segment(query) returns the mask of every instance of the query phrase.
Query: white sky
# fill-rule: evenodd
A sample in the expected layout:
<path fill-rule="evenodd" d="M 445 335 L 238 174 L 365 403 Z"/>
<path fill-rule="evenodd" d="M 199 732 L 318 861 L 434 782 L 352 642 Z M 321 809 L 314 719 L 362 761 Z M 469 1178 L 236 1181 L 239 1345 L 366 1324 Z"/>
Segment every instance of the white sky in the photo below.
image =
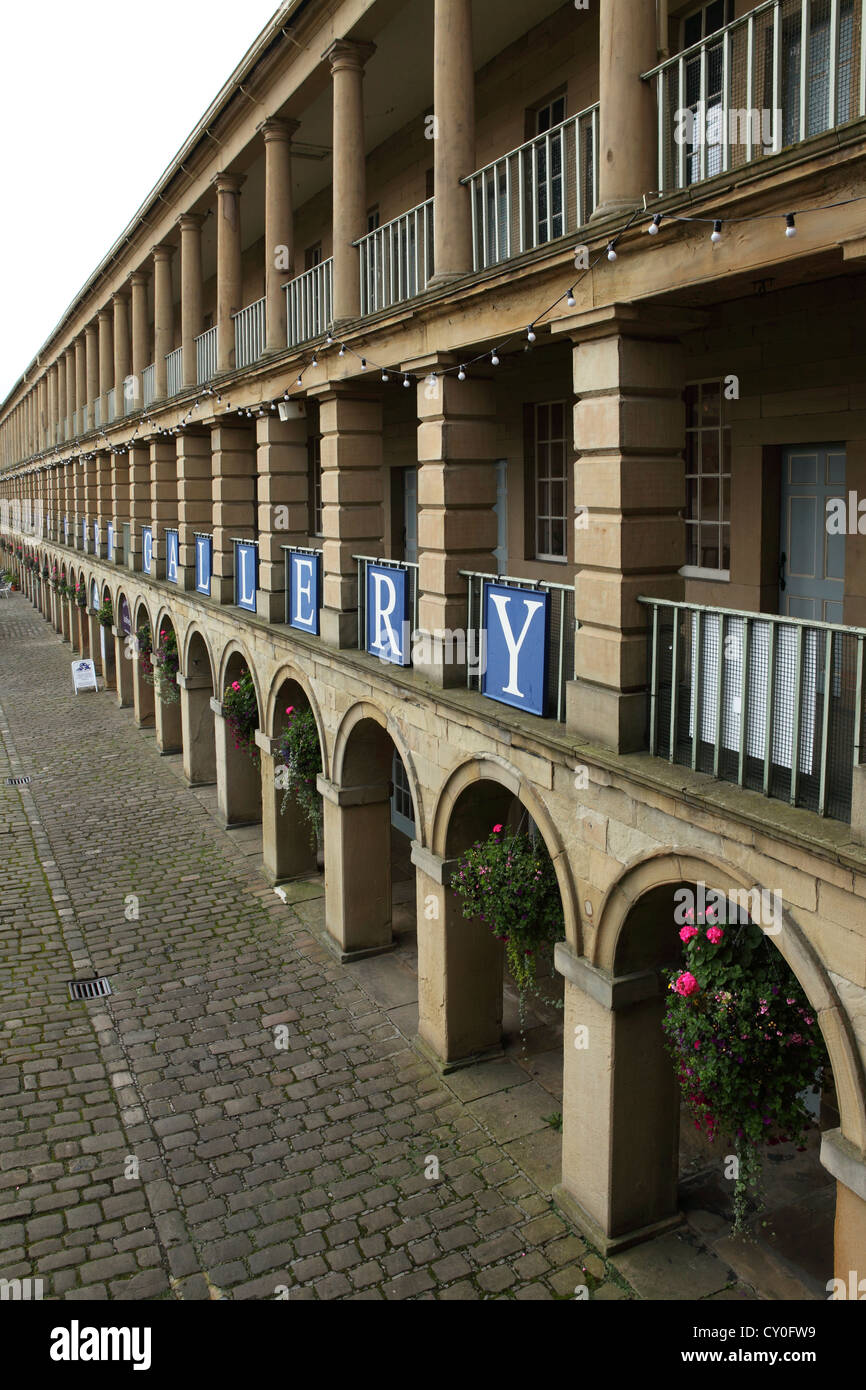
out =
<path fill-rule="evenodd" d="M 0 401 L 4 400 L 87 278 L 103 258 L 256 37 L 279 7 L 278 0 L 145 0 L 138 5 L 109 0 L 0 0 L 0 130 L 4 134 L 0 231 Z"/>

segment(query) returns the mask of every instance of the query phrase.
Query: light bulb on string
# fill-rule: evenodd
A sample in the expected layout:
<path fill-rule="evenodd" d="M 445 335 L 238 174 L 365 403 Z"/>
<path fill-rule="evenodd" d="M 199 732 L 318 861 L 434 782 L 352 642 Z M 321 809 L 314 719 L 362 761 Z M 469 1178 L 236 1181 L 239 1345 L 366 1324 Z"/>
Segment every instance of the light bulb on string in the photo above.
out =
<path fill-rule="evenodd" d="M 609 262 L 614 262 L 618 259 L 616 250 L 613 242 L 608 244 L 607 251 L 607 258 Z"/>
<path fill-rule="evenodd" d="M 662 215 L 657 213 L 653 217 L 651 222 L 647 229 L 648 233 L 651 235 L 658 235 L 662 219 Z"/>
<path fill-rule="evenodd" d="M 722 221 L 717 218 L 714 222 L 713 230 L 710 238 L 712 243 L 716 245 L 720 243 L 722 239 Z"/>
<path fill-rule="evenodd" d="M 491 365 L 495 367 L 500 365 L 500 357 L 495 349 L 491 355 Z"/>
<path fill-rule="evenodd" d="M 457 377 L 460 382 L 465 381 L 466 377 L 466 373 L 465 366 L 461 365 L 458 371 Z"/>
<path fill-rule="evenodd" d="M 389 380 L 388 373 L 383 369 L 381 376 L 381 381 L 386 384 Z"/>
<path fill-rule="evenodd" d="M 361 370 L 366 370 L 367 364 L 366 358 L 361 357 Z"/>
<path fill-rule="evenodd" d="M 339 357 L 344 358 L 346 354 L 346 350 L 345 345 L 341 345 L 339 352 Z"/>
<path fill-rule="evenodd" d="M 536 335 L 531 324 L 527 329 L 527 339 L 529 343 L 534 343 L 536 340 Z"/>
<path fill-rule="evenodd" d="M 573 288 L 569 290 L 566 301 L 568 307 L 575 307 L 576 302 Z"/>
<path fill-rule="evenodd" d="M 402 383 L 404 388 L 408 388 L 412 385 L 409 378 L 408 375 L 404 374 L 403 383 Z"/>
<path fill-rule="evenodd" d="M 797 229 L 795 223 L 795 216 L 792 212 L 786 215 L 786 230 L 785 234 L 787 238 L 794 238 L 797 234 Z"/>
<path fill-rule="evenodd" d="M 318 365 L 318 358 L 316 353 L 314 353 L 311 365 L 315 369 Z"/>

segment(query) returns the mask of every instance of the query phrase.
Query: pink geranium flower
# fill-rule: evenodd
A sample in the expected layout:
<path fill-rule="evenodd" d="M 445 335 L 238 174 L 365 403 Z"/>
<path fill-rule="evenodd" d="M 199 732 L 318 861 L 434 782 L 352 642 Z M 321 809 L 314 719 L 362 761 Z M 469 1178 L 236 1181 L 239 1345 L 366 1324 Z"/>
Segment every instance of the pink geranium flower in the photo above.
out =
<path fill-rule="evenodd" d="M 699 934 L 697 929 L 692 926 L 685 926 L 679 931 L 679 936 L 682 941 L 687 944 L 690 940 Z"/>
<path fill-rule="evenodd" d="M 503 824 L 498 824 L 493 827 L 493 833 L 497 834 L 501 832 L 503 828 Z"/>
<path fill-rule="evenodd" d="M 240 685 L 237 681 L 232 684 L 232 689 L 236 692 L 240 691 Z"/>
<path fill-rule="evenodd" d="M 724 934 L 722 929 L 716 926 L 709 928 L 706 934 L 709 941 L 714 945 L 718 944 L 722 941 Z"/>
<path fill-rule="evenodd" d="M 677 993 L 685 997 L 691 996 L 699 990 L 699 983 L 691 972 L 685 972 L 677 978 L 674 987 Z"/>

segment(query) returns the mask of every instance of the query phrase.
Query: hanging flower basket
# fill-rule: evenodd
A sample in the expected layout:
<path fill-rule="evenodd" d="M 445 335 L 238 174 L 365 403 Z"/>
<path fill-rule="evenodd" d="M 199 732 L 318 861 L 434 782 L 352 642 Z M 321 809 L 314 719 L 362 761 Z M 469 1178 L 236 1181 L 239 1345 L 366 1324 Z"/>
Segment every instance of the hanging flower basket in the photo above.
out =
<path fill-rule="evenodd" d="M 461 900 L 464 918 L 478 917 L 504 945 L 509 968 L 521 991 L 535 987 L 538 954 L 564 936 L 564 921 L 560 896 L 553 864 L 543 845 L 535 846 L 529 836 L 521 831 L 510 831 L 498 824 L 485 841 L 477 841 L 460 861 L 450 885 Z"/>
<path fill-rule="evenodd" d="M 142 677 L 147 683 L 152 683 L 152 662 L 151 658 L 152 652 L 152 637 L 150 625 L 147 621 L 140 623 L 136 631 L 136 641 L 139 655 L 140 669 Z"/>
<path fill-rule="evenodd" d="M 259 726 L 259 714 L 254 684 L 250 673 L 244 668 L 237 680 L 225 690 L 222 701 L 223 712 L 235 741 L 235 746 L 245 752 L 256 767 L 260 762 L 259 750 L 255 742 L 255 733 Z"/>
<path fill-rule="evenodd" d="M 180 699 L 180 691 L 177 681 L 179 666 L 179 659 L 176 634 L 172 628 L 160 631 L 159 644 L 150 654 L 150 671 L 144 674 L 144 679 L 154 687 L 162 704 L 167 705 L 178 703 Z"/>
<path fill-rule="evenodd" d="M 104 628 L 109 629 L 113 626 L 114 618 L 113 607 L 110 600 L 105 600 L 97 611 L 97 618 L 100 625 Z"/>
<path fill-rule="evenodd" d="M 77 606 L 82 609 L 86 608 L 86 594 L 85 585 L 78 583 L 75 587 L 75 595 Z"/>
<path fill-rule="evenodd" d="M 317 776 L 323 771 L 317 726 L 311 708 L 300 710 L 291 705 L 285 710 L 290 722 L 277 743 L 276 755 L 281 776 L 277 784 L 285 789 L 280 811 L 283 815 L 293 799 L 300 807 L 309 825 L 312 845 L 319 847 L 322 836 L 322 798 L 317 789 Z"/>
<path fill-rule="evenodd" d="M 710 909 L 696 921 L 690 912 L 679 934 L 684 946 L 685 968 L 671 972 L 663 1028 L 683 1096 L 696 1125 L 711 1141 L 720 1135 L 731 1143 L 739 1161 L 734 1194 L 734 1232 L 742 1232 L 748 1217 L 762 1205 L 762 1153 L 765 1147 L 791 1141 L 799 1144 L 815 1123 L 804 1102 L 804 1092 L 820 1090 L 815 1078 L 827 1057 L 815 1015 L 789 967 L 759 927 L 751 923 L 721 927 Z"/>

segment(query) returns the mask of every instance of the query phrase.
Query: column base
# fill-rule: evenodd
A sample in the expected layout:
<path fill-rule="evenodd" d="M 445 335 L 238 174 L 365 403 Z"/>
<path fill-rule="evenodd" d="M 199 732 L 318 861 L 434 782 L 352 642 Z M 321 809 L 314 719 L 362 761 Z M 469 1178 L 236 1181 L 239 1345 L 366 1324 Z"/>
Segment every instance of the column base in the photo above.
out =
<path fill-rule="evenodd" d="M 590 223 L 625 214 L 630 214 L 643 207 L 643 199 L 638 197 L 633 199 L 626 198 L 609 200 L 598 206 L 591 215 Z"/>
<path fill-rule="evenodd" d="M 669 1217 L 618 1236 L 608 1236 L 571 1193 L 560 1183 L 552 1189 L 551 1195 L 555 1204 L 569 1222 L 581 1232 L 600 1254 L 606 1257 L 650 1240 L 683 1224 L 684 1218 L 680 1212 Z"/>
<path fill-rule="evenodd" d="M 457 1059 L 445 1060 L 441 1058 L 427 1040 L 417 1033 L 413 1041 L 413 1048 L 443 1076 L 484 1062 L 498 1060 L 504 1057 L 505 1053 L 501 1043 Z"/>
<path fill-rule="evenodd" d="M 450 271 L 438 271 L 427 281 L 427 289 L 434 289 L 454 284 L 455 282 L 463 279 L 468 275 L 472 273 L 472 267 L 468 267 L 464 270 Z"/>
<path fill-rule="evenodd" d="M 383 945 L 346 951 L 336 939 L 326 929 L 322 930 L 308 925 L 308 929 L 328 950 L 340 964 L 346 964 L 390 953 L 396 948 L 397 940 L 392 938 L 391 942 Z"/>
<path fill-rule="evenodd" d="M 621 754 L 644 751 L 647 746 L 648 697 L 645 692 L 626 693 L 578 679 L 566 685 L 566 728 L 581 739 Z"/>

